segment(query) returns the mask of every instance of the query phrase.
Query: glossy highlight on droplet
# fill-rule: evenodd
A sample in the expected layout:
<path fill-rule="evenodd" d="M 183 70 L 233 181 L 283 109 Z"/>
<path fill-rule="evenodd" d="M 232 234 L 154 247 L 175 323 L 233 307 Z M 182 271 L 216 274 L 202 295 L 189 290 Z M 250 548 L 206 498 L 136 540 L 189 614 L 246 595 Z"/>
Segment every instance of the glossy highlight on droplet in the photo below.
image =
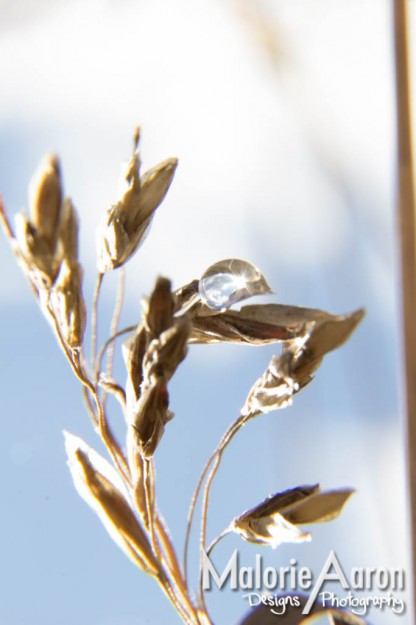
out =
<path fill-rule="evenodd" d="M 272 292 L 263 274 L 252 264 L 240 259 L 225 259 L 210 266 L 204 273 L 199 282 L 199 293 L 202 301 L 210 308 L 214 310 L 224 310 L 236 303 L 255 295 L 270 293 Z"/>

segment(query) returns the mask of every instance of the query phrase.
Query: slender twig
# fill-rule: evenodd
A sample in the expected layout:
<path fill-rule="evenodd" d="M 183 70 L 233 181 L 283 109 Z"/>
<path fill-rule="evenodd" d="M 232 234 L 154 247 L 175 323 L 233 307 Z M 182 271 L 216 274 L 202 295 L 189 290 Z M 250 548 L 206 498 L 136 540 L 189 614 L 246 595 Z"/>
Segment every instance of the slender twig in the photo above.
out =
<path fill-rule="evenodd" d="M 226 536 L 231 532 L 231 528 L 227 528 L 213 540 L 209 546 L 206 551 L 206 555 L 209 556 L 217 544 Z"/>
<path fill-rule="evenodd" d="M 185 582 L 187 582 L 188 577 L 187 573 L 188 563 L 188 557 L 190 536 L 198 498 L 204 481 L 208 473 L 210 467 L 212 463 L 228 444 L 233 437 L 247 421 L 253 417 L 257 416 L 257 414 L 253 414 L 248 416 L 239 416 L 230 426 L 224 434 L 213 453 L 206 463 L 201 473 L 192 497 L 188 513 L 187 524 L 184 548 L 184 557 L 183 562 Z"/>
<path fill-rule="evenodd" d="M 110 336 L 114 336 L 116 335 L 124 300 L 125 288 L 126 281 L 125 278 L 125 272 L 124 268 L 120 268 L 119 273 L 119 279 L 118 288 L 114 310 L 110 328 Z M 109 346 L 107 354 L 107 375 L 111 377 L 113 369 L 113 365 L 115 349 L 115 344 L 113 341 Z"/>
<path fill-rule="evenodd" d="M 156 544 L 155 540 L 154 527 L 154 507 L 153 494 L 151 486 L 151 477 L 150 479 L 151 470 L 150 466 L 151 460 L 147 459 L 144 459 L 143 466 L 144 470 L 143 479 L 144 494 L 145 498 L 146 512 L 146 526 L 149 531 L 152 547 L 156 556 L 158 550 Z"/>
<path fill-rule="evenodd" d="M 120 385 L 114 380 L 102 374 L 98 381 L 98 384 L 104 391 L 102 399 L 103 406 L 105 409 L 105 404 L 104 400 L 108 392 L 112 394 L 119 402 L 124 412 L 126 408 L 126 394 L 124 388 Z"/>
<path fill-rule="evenodd" d="M 204 481 L 213 462 L 215 462 L 207 481 L 204 491 L 203 506 L 201 517 L 200 556 L 200 585 L 202 588 L 203 554 L 205 550 L 207 515 L 210 490 L 212 482 L 219 467 L 222 455 L 225 449 L 232 439 L 248 421 L 257 416 L 260 413 L 253 413 L 248 415 L 240 415 L 230 426 L 221 439 L 215 450 L 208 460 L 203 469 L 192 497 L 191 503 L 189 508 L 188 515 L 184 549 L 184 575 L 185 583 L 187 584 L 188 553 L 191 530 L 196 508 L 196 504 Z M 202 608 L 206 611 L 204 599 L 201 593 Z"/>
<path fill-rule="evenodd" d="M 109 338 L 103 345 L 100 349 L 98 353 L 97 360 L 97 365 L 99 370 L 102 370 L 102 361 L 106 352 L 111 345 L 116 339 L 125 334 L 131 333 L 137 329 L 137 325 L 132 325 L 115 332 L 115 334 L 109 337 Z"/>
<path fill-rule="evenodd" d="M 113 435 L 109 426 L 96 389 L 92 382 L 89 379 L 82 366 L 80 353 L 70 349 L 67 345 L 62 335 L 58 321 L 49 305 L 48 312 L 53 322 L 58 341 L 66 356 L 76 376 L 87 390 L 93 399 L 97 410 L 98 418 L 98 427 L 100 435 L 108 451 L 126 483 L 130 484 L 130 474 L 127 461 Z"/>
<path fill-rule="evenodd" d="M 161 587 L 176 610 L 184 623 L 191 625 L 198 625 L 198 621 L 192 620 L 188 612 L 183 605 L 179 602 L 171 583 L 164 572 L 159 574 L 157 578 Z"/>
<path fill-rule="evenodd" d="M 204 555 L 206 552 L 206 535 L 209 501 L 210 493 L 213 480 L 219 468 L 224 451 L 234 437 L 248 421 L 258 415 L 258 413 L 242 415 L 233 423 L 222 439 L 216 450 L 216 456 L 205 484 L 202 502 L 201 523 L 200 546 L 200 599 L 202 608 L 207 612 L 204 595 L 203 582 L 203 567 Z"/>
<path fill-rule="evenodd" d="M 97 360 L 96 356 L 97 348 L 98 316 L 98 307 L 100 291 L 103 282 L 104 274 L 100 273 L 97 276 L 97 278 L 94 291 L 92 307 L 91 326 L 91 370 L 93 373 L 93 377 L 95 384 L 97 383 L 99 372 L 97 365 Z"/>
<path fill-rule="evenodd" d="M 416 384 L 416 255 L 416 216 L 412 135 L 409 38 L 406 0 L 393 0 L 394 12 L 397 114 L 398 186 L 397 208 L 400 227 L 401 253 L 403 332 L 406 385 L 407 425 L 407 455 L 409 490 L 411 515 L 413 582 L 413 623 L 416 623 Z"/>
<path fill-rule="evenodd" d="M 125 272 L 124 268 L 119 268 L 119 278 L 118 289 L 110 329 L 110 336 L 114 336 L 117 332 L 118 325 L 123 306 L 125 289 Z M 108 346 L 107 357 L 106 377 L 111 378 L 113 369 L 115 350 L 115 340 Z M 105 409 L 107 394 L 105 391 L 102 397 L 103 408 Z M 97 358 L 98 376 L 100 372 L 100 360 Z"/>

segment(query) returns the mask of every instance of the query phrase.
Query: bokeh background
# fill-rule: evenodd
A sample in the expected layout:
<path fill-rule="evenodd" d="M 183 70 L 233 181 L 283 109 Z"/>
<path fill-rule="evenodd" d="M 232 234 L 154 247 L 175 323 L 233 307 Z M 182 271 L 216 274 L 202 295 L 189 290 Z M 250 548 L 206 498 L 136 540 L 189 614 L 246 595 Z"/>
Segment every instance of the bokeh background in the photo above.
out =
<path fill-rule="evenodd" d="M 95 276 L 94 232 L 101 214 L 116 199 L 120 166 L 130 155 L 133 127 L 142 124 L 142 157 L 145 169 L 166 157 L 179 156 L 180 164 L 169 195 L 156 216 L 150 236 L 128 268 L 124 325 L 137 321 L 141 301 L 159 273 L 172 278 L 175 288 L 201 275 L 205 268 L 221 258 L 242 257 L 261 267 L 275 291 L 274 301 L 346 313 L 364 305 L 368 316 L 347 345 L 327 357 L 313 384 L 296 397 L 293 407 L 263 417 L 248 425 L 227 452 L 213 491 L 208 533 L 214 538 L 235 516 L 273 492 L 317 480 L 324 487 L 354 486 L 358 491 L 336 523 L 315 527 L 311 544 L 262 550 L 265 565 L 286 566 L 292 557 L 318 573 L 331 548 L 335 550 L 347 573 L 354 566 L 408 567 L 398 254 L 395 209 L 395 122 L 392 3 L 380 0 L 0 0 L 0 188 L 10 214 L 27 207 L 27 184 L 41 157 L 52 150 L 61 156 L 65 188 L 81 215 L 81 255 L 85 270 L 85 296 L 90 302 Z M 66 428 L 100 449 L 84 411 L 79 389 L 3 237 L 0 243 L 1 278 L 0 371 L 0 475 L 2 507 L 0 519 L 0 623 L 7 625 L 165 625 L 179 620 L 153 581 L 136 570 L 106 535 L 98 520 L 75 492 L 65 463 L 62 430 Z M 182 549 L 188 505 L 201 468 L 229 423 L 235 418 L 254 380 L 263 372 L 276 348 L 209 346 L 192 348 L 172 385 L 171 399 L 176 418 L 169 425 L 156 457 L 159 502 L 178 547 Z M 243 593 L 224 590 L 207 599 L 216 625 L 233 625 L 249 609 Z M 215 558 L 220 567 L 239 546 L 242 564 L 252 566 L 258 549 L 229 536 L 217 549 Z M 107 279 L 101 304 L 102 338 L 109 320 L 117 280 Z M 408 617 L 373 611 L 369 620 L 380 625 L 406 624 Z M 193 555 L 197 548 L 197 530 L 193 535 Z"/>

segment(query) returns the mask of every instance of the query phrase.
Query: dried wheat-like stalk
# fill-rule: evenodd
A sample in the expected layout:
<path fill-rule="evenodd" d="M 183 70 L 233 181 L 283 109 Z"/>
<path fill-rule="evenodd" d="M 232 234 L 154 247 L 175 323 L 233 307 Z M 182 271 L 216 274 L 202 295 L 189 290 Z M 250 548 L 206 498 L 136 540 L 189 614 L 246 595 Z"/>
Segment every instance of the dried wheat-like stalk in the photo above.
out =
<path fill-rule="evenodd" d="M 202 277 L 173 292 L 169 278 L 159 277 L 150 296 L 144 305 L 142 317 L 127 329 L 117 330 L 124 291 L 124 265 L 142 244 L 156 210 L 165 197 L 173 178 L 177 163 L 176 159 L 168 159 L 145 173 L 140 172 L 139 130 L 134 134 L 134 149 L 125 173 L 125 188 L 117 202 L 106 211 L 98 232 L 97 281 L 91 309 L 91 355 L 89 364 L 85 355 L 85 337 L 87 309 L 82 290 L 83 273 L 78 254 L 78 218 L 71 201 L 63 195 L 59 163 L 55 156 L 45 159 L 32 183 L 28 216 L 17 214 L 15 231 L 0 200 L 0 220 L 13 251 L 75 375 L 83 388 L 88 414 L 108 453 L 108 461 L 73 434 L 65 433 L 68 462 L 77 491 L 95 511 L 116 543 L 137 566 L 157 581 L 185 624 L 205 625 L 212 624 L 201 587 L 195 599 L 187 575 L 187 558 L 190 532 L 199 495 L 203 491 L 200 541 L 201 571 L 204 553 L 211 551 L 221 537 L 232 530 L 251 542 L 276 546 L 282 542 L 306 540 L 311 536 L 298 527 L 335 518 L 351 494 L 351 489 L 321 492 L 318 485 L 298 487 L 273 496 L 247 512 L 237 515 L 228 528 L 207 548 L 206 531 L 211 486 L 226 448 L 244 424 L 260 415 L 290 405 L 294 395 L 310 383 L 324 356 L 347 340 L 363 316 L 363 310 L 339 317 L 322 311 L 276 304 L 243 306 L 239 309 L 231 307 L 251 296 L 272 292 L 261 272 L 248 262 L 237 259 L 222 260 L 208 268 Z M 189 509 L 184 561 L 181 565 L 156 500 L 154 456 L 168 424 L 174 416 L 170 410 L 168 384 L 193 343 L 213 344 L 222 342 L 258 345 L 281 343 L 281 353 L 273 358 L 263 375 L 255 382 L 238 417 L 224 435 L 202 472 Z M 121 279 L 109 338 L 97 350 L 97 328 L 100 290 L 106 273 L 118 269 Z M 109 425 L 106 400 L 109 393 L 118 400 L 125 422 L 125 441 L 117 441 Z M 129 335 L 122 348 L 126 371 L 125 384 L 112 379 L 112 362 L 116 340 L 125 333 Z"/>

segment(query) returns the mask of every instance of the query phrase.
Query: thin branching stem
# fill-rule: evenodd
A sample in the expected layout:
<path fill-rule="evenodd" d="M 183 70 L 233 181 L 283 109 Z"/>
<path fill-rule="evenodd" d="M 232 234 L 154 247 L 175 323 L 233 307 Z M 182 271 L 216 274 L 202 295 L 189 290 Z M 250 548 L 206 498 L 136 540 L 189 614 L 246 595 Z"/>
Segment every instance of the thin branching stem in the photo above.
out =
<path fill-rule="evenodd" d="M 117 329 L 123 306 L 125 290 L 125 269 L 120 267 L 118 276 L 119 276 L 118 288 L 110 329 L 110 336 L 114 336 L 117 332 Z M 108 346 L 107 357 L 106 377 L 111 378 L 113 369 L 115 350 L 115 340 Z M 102 398 L 102 404 L 105 411 L 106 405 L 107 393 L 104 391 Z M 101 362 L 98 357 L 96 364 L 98 371 L 98 377 L 100 374 L 100 366 Z M 112 390 L 115 390 L 114 386 Z M 125 400 L 125 393 L 124 398 Z"/>
<path fill-rule="evenodd" d="M 130 474 L 128 464 L 121 450 L 110 429 L 95 386 L 89 379 L 82 366 L 81 357 L 79 350 L 71 350 L 67 344 L 61 332 L 58 321 L 49 305 L 48 310 L 53 322 L 58 340 L 76 376 L 87 390 L 93 399 L 97 410 L 97 426 L 101 437 L 108 451 L 120 473 L 128 485 L 130 482 Z"/>
<path fill-rule="evenodd" d="M 94 291 L 92 306 L 91 325 L 91 370 L 93 373 L 93 377 L 95 384 L 97 383 L 99 372 L 97 365 L 97 344 L 98 322 L 98 309 L 99 299 L 101 287 L 103 282 L 104 274 L 98 273 Z"/>
<path fill-rule="evenodd" d="M 150 466 L 151 460 L 145 458 L 143 464 L 144 471 L 143 480 L 144 493 L 145 497 L 146 513 L 146 525 L 148 529 L 150 535 L 151 543 L 153 550 L 157 557 L 158 551 L 158 547 L 156 543 L 154 531 L 154 504 L 153 495 L 150 478 L 151 472 Z"/>
<path fill-rule="evenodd" d="M 124 388 L 113 380 L 107 377 L 102 375 L 98 380 L 98 384 L 104 391 L 102 401 L 105 409 L 105 405 L 104 401 L 106 393 L 111 393 L 119 402 L 122 408 L 123 412 L 126 410 L 126 394 Z"/>
<path fill-rule="evenodd" d="M 114 334 L 103 344 L 98 353 L 97 360 L 98 369 L 102 371 L 102 362 L 105 354 L 108 349 L 117 338 L 124 335 L 132 332 L 137 329 L 137 325 L 132 325 L 134 326 L 129 326 L 118 331 Z"/>
<path fill-rule="evenodd" d="M 255 414 L 240 416 L 233 422 L 224 434 L 215 450 L 206 463 L 200 475 L 197 485 L 193 494 L 188 513 L 187 525 L 185 538 L 184 553 L 184 575 L 185 581 L 187 584 L 188 574 L 187 576 L 189 546 L 190 536 L 198 498 L 203 484 L 210 467 L 213 462 L 229 443 L 233 437 L 249 419 L 257 416 L 257 413 Z"/>
<path fill-rule="evenodd" d="M 119 277 L 118 288 L 114 310 L 110 328 L 110 336 L 114 336 L 116 335 L 124 301 L 125 287 L 126 286 L 125 271 L 123 267 L 119 269 Z M 112 377 L 115 349 L 115 343 L 114 341 L 109 344 L 109 347 L 107 353 L 107 367 L 106 371 L 108 376 Z"/>
<path fill-rule="evenodd" d="M 227 528 L 213 540 L 209 546 L 206 551 L 206 555 L 209 556 L 217 544 L 226 536 L 231 532 L 231 529 Z"/>
<path fill-rule="evenodd" d="M 157 579 L 161 587 L 164 591 L 170 601 L 175 608 L 183 622 L 192 625 L 198 625 L 198 621 L 193 621 L 190 615 L 186 609 L 178 599 L 172 586 L 171 582 L 163 571 L 158 574 Z"/>
<path fill-rule="evenodd" d="M 200 599 L 202 608 L 207 612 L 204 595 L 203 582 L 203 562 L 206 551 L 206 535 L 209 501 L 210 493 L 213 480 L 219 468 L 224 451 L 233 438 L 247 422 L 260 413 L 251 413 L 247 415 L 240 415 L 234 423 L 230 427 L 221 440 L 216 450 L 215 457 L 205 484 L 202 501 L 201 523 L 200 546 Z"/>

